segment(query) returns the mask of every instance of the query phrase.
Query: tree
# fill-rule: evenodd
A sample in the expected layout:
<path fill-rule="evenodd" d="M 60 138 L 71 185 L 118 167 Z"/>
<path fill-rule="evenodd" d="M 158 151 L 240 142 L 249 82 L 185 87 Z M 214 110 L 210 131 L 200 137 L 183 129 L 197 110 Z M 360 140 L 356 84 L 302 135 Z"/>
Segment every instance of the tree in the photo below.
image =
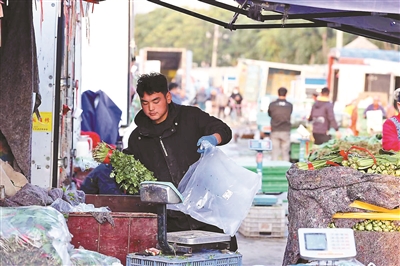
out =
<path fill-rule="evenodd" d="M 230 31 L 221 27 L 219 30 L 217 54 L 218 66 L 235 66 L 238 58 L 243 58 L 297 64 L 321 64 L 326 63 L 329 50 L 335 46 L 336 38 L 335 31 L 329 28 L 273 29 L 250 29 Z M 187 48 L 193 52 L 193 61 L 199 65 L 203 63 L 211 64 L 214 24 L 165 8 L 159 8 L 147 14 L 138 14 L 135 18 L 135 41 L 139 49 L 145 47 L 166 47 Z M 205 10 L 194 10 L 197 12 L 228 23 L 232 20 L 233 13 L 216 7 Z M 383 49 L 398 47 L 390 44 L 373 40 L 373 42 Z M 251 23 L 257 23 L 243 16 L 239 16 L 236 24 Z M 345 33 L 343 38 L 345 44 L 355 39 L 358 36 Z"/>

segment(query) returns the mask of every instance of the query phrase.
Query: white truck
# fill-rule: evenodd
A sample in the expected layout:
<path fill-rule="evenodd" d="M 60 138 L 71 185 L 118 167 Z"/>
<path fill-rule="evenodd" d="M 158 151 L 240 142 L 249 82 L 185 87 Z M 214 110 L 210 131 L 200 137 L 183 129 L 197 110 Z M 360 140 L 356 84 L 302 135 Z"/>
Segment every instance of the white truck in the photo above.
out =
<path fill-rule="evenodd" d="M 122 111 L 120 126 L 129 125 L 129 77 L 130 61 L 133 49 L 129 46 L 133 31 L 133 3 L 129 1 L 103 1 L 98 4 L 87 1 L 69 1 L 69 5 L 62 2 L 53 0 L 49 1 L 37 1 L 37 5 L 33 9 L 33 18 L 36 40 L 39 75 L 40 79 L 39 88 L 42 99 L 42 103 L 39 108 L 42 119 L 42 123 L 33 117 L 32 140 L 32 152 L 31 183 L 43 187 L 58 187 L 73 174 L 73 164 L 80 135 L 81 93 L 87 90 L 103 90 Z M 112 24 L 109 17 L 113 17 Z"/>

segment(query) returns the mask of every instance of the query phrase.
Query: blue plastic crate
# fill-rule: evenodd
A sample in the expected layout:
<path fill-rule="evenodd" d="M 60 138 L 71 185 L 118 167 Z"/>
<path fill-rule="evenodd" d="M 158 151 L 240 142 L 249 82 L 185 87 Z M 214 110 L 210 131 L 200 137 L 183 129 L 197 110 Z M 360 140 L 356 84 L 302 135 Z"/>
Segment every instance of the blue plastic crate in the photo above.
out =
<path fill-rule="evenodd" d="M 272 206 L 277 204 L 281 202 L 278 202 L 278 198 L 276 196 L 272 195 L 264 195 L 256 194 L 253 200 L 253 205 L 256 206 Z"/>
<path fill-rule="evenodd" d="M 149 256 L 137 255 L 133 253 L 127 255 L 126 266 L 168 266 L 172 265 L 177 266 L 240 266 L 242 265 L 242 255 L 238 253 L 226 254 L 216 250 L 211 250 L 202 252 L 198 253 L 195 253 L 190 257 L 167 255 Z"/>

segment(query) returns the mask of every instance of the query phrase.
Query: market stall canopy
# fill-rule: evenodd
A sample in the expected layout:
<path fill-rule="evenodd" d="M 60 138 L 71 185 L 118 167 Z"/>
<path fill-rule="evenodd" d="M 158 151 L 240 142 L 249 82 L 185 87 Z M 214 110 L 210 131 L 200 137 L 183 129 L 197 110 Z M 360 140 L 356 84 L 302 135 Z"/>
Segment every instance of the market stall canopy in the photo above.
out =
<path fill-rule="evenodd" d="M 233 19 L 229 22 L 224 22 L 217 19 L 219 18 L 213 18 L 158 0 L 147 0 L 147 1 L 190 15 L 219 25 L 231 30 L 244 29 L 277 28 L 297 28 L 320 27 L 327 27 L 362 36 L 378 40 L 396 44 L 400 44 L 400 1 L 396 0 L 368 0 L 360 1 L 338 0 L 327 1 L 297 0 L 290 0 L 275 2 L 271 2 L 263 0 L 240 0 L 232 1 L 239 5 L 238 7 L 220 2 L 215 0 L 197 0 L 223 9 L 233 12 Z M 236 20 L 239 15 L 246 16 L 251 19 L 259 22 L 255 24 L 235 24 Z"/>

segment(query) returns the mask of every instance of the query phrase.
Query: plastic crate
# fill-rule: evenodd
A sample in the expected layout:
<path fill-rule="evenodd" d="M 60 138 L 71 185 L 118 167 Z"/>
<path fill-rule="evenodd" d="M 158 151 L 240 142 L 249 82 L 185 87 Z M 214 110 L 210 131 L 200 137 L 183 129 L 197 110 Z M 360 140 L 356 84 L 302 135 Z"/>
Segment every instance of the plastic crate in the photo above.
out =
<path fill-rule="evenodd" d="M 282 206 L 252 206 L 249 211 L 246 217 L 246 219 L 250 219 L 254 218 L 259 219 L 276 219 L 285 218 L 285 208 Z"/>
<path fill-rule="evenodd" d="M 188 266 L 186 265 L 195 266 L 237 266 L 242 265 L 242 255 L 238 253 L 228 254 L 222 253 L 219 251 L 211 250 L 198 253 L 195 253 L 190 257 L 167 255 L 149 256 L 137 255 L 133 253 L 128 255 L 126 259 L 126 266 L 168 266 L 172 265 L 179 266 Z"/>
<path fill-rule="evenodd" d="M 252 206 L 248 214 L 241 224 L 238 231 L 245 237 L 285 237 L 286 235 L 287 223 L 285 207 L 281 206 Z"/>
<path fill-rule="evenodd" d="M 253 200 L 253 205 L 256 206 L 268 206 L 277 205 L 275 204 L 282 202 L 277 200 L 279 199 L 276 196 L 272 195 L 256 195 Z"/>
<path fill-rule="evenodd" d="M 287 165 L 275 165 L 277 166 L 271 165 L 263 166 L 262 175 L 262 186 L 261 191 L 264 193 L 280 193 L 288 191 L 288 182 L 286 178 L 286 173 L 292 165 L 288 163 Z M 245 167 L 249 170 L 257 173 L 257 167 Z"/>

